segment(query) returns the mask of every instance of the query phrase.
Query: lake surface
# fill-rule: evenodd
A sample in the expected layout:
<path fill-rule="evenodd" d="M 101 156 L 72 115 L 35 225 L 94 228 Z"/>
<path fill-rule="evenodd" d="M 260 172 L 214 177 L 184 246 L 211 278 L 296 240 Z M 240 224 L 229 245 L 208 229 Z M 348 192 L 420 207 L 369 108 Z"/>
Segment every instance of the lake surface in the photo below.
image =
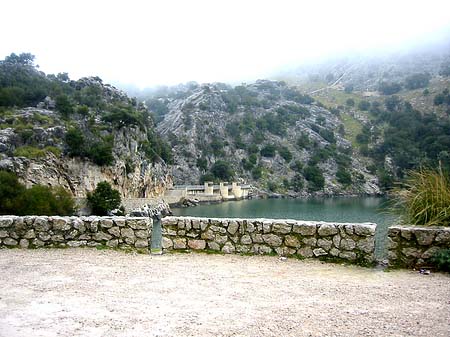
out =
<path fill-rule="evenodd" d="M 387 199 L 374 197 L 337 197 L 335 198 L 295 199 L 259 199 L 236 201 L 231 201 L 215 204 L 202 204 L 195 207 L 183 208 L 176 208 L 172 209 L 174 215 L 181 216 L 188 216 L 211 217 L 228 218 L 232 217 L 241 218 L 259 218 L 282 219 L 311 220 L 333 222 L 372 222 L 378 224 L 376 236 L 376 253 L 377 257 L 384 257 L 384 245 L 388 226 L 393 223 L 395 218 L 387 212 Z"/>

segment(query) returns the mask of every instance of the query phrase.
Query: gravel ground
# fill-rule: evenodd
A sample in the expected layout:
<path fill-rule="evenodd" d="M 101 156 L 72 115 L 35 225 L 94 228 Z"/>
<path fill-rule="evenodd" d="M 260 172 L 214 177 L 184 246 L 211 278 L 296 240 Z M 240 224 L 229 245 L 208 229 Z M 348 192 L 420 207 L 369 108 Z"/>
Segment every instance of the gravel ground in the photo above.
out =
<path fill-rule="evenodd" d="M 443 274 L 422 275 L 413 271 L 398 271 L 384 272 L 380 270 L 324 263 L 310 260 L 301 261 L 293 259 L 282 261 L 276 257 L 192 254 L 169 254 L 160 256 L 138 255 L 113 251 L 101 251 L 93 249 L 35 250 L 0 250 L 0 336 L 260 336 L 450 336 L 450 276 Z"/>

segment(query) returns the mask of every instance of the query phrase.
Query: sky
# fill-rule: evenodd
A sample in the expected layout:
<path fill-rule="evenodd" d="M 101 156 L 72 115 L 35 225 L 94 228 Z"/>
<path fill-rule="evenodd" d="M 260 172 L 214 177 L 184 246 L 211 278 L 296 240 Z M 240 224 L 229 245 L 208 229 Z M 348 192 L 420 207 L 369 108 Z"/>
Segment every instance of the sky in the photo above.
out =
<path fill-rule="evenodd" d="M 346 53 L 365 53 L 392 52 L 423 43 L 430 43 L 450 37 L 450 0 L 422 0 L 330 1 L 320 0 L 298 1 L 202 0 L 108 0 L 55 0 L 2 0 L 0 27 L 0 60 L 11 53 L 30 52 L 36 56 L 36 62 L 45 73 L 68 72 L 71 79 L 87 76 L 100 76 L 105 82 L 133 85 L 139 88 L 161 85 L 172 85 L 189 81 L 237 83 L 268 77 L 279 69 Z"/>

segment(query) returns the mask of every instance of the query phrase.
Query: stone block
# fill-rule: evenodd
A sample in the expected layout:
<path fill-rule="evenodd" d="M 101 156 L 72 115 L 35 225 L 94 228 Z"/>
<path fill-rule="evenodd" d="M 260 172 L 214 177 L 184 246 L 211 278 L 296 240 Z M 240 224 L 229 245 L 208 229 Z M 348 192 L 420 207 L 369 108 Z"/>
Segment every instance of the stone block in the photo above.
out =
<path fill-rule="evenodd" d="M 321 256 L 328 255 L 328 253 L 322 248 L 317 248 L 312 250 L 314 251 L 313 252 L 314 256 L 318 257 Z"/>
<path fill-rule="evenodd" d="M 186 249 L 186 239 L 184 238 L 174 238 L 173 241 L 173 245 L 174 249 Z"/>
<path fill-rule="evenodd" d="M 189 248 L 196 250 L 201 250 L 205 249 L 206 245 L 206 241 L 204 240 L 200 240 L 190 239 L 189 238 L 188 243 Z"/>
<path fill-rule="evenodd" d="M 200 227 L 201 231 L 203 231 L 207 228 L 208 224 L 203 221 L 200 221 Z"/>
<path fill-rule="evenodd" d="M 356 260 L 357 256 L 356 253 L 349 251 L 344 251 L 339 254 L 339 256 L 340 258 L 352 261 Z"/>
<path fill-rule="evenodd" d="M 387 249 L 396 249 L 398 247 L 398 243 L 391 238 L 392 237 L 387 237 L 386 244 Z"/>
<path fill-rule="evenodd" d="M 247 225 L 247 232 L 249 233 L 253 233 L 256 229 L 256 227 L 253 223 L 249 222 Z"/>
<path fill-rule="evenodd" d="M 437 230 L 433 229 L 424 228 L 422 229 L 415 229 L 414 233 L 416 238 L 419 245 L 431 245 L 435 237 L 436 231 Z"/>
<path fill-rule="evenodd" d="M 435 242 L 442 244 L 450 244 L 450 228 L 446 229 L 443 229 L 438 231 L 435 239 Z"/>
<path fill-rule="evenodd" d="M 371 236 L 375 235 L 376 224 L 356 224 L 352 227 L 354 227 L 354 231 L 356 235 L 363 236 Z"/>
<path fill-rule="evenodd" d="M 337 226 L 330 224 L 322 224 L 319 226 L 318 233 L 321 236 L 329 236 L 337 234 L 339 232 Z"/>
<path fill-rule="evenodd" d="M 317 239 L 313 237 L 309 237 L 307 238 L 303 238 L 302 241 L 305 245 L 309 246 L 314 247 L 317 245 Z"/>
<path fill-rule="evenodd" d="M 200 220 L 198 219 L 192 219 L 192 228 L 196 229 L 200 229 Z"/>
<path fill-rule="evenodd" d="M 239 227 L 239 225 L 237 221 L 231 220 L 229 223 L 227 231 L 232 235 L 233 235 L 238 231 Z"/>
<path fill-rule="evenodd" d="M 256 243 L 263 243 L 264 241 L 262 235 L 262 234 L 255 233 L 251 233 L 251 237 L 253 242 Z"/>
<path fill-rule="evenodd" d="M 68 241 L 67 244 L 68 246 L 73 248 L 77 247 L 86 246 L 87 244 L 87 242 L 83 240 L 71 240 L 73 241 Z"/>
<path fill-rule="evenodd" d="M 72 227 L 80 232 L 78 233 L 84 233 L 86 231 L 86 227 L 85 222 L 78 218 L 71 220 L 71 227 Z"/>
<path fill-rule="evenodd" d="M 19 246 L 22 248 L 28 248 L 29 246 L 29 241 L 26 239 L 21 239 L 19 242 Z"/>
<path fill-rule="evenodd" d="M 313 250 L 309 247 L 304 247 L 297 250 L 297 254 L 303 257 L 309 258 L 314 256 Z"/>
<path fill-rule="evenodd" d="M 334 257 L 340 256 L 339 255 L 340 252 L 339 249 L 333 247 L 333 248 L 330 249 L 329 254 Z"/>
<path fill-rule="evenodd" d="M 135 248 L 148 248 L 149 245 L 148 240 L 144 239 L 137 239 L 134 244 Z"/>
<path fill-rule="evenodd" d="M 192 224 L 190 219 L 184 219 L 184 222 L 186 231 L 188 231 L 192 229 Z"/>
<path fill-rule="evenodd" d="M 43 241 L 49 241 L 51 239 L 51 235 L 46 232 L 39 232 L 38 234 L 38 238 Z"/>
<path fill-rule="evenodd" d="M 119 218 L 120 217 L 115 217 L 113 220 L 115 225 L 119 227 L 124 227 L 126 224 L 126 219 L 121 217 Z"/>
<path fill-rule="evenodd" d="M 51 241 L 54 242 L 64 242 L 65 240 L 64 236 L 59 234 L 55 235 L 52 235 L 51 237 Z"/>
<path fill-rule="evenodd" d="M 0 216 L 0 228 L 4 228 L 9 227 L 13 224 L 14 220 L 14 217 L 10 217 Z"/>
<path fill-rule="evenodd" d="M 240 242 L 245 245 L 251 244 L 252 242 L 251 236 L 247 234 L 242 236 Z"/>
<path fill-rule="evenodd" d="M 278 256 L 291 256 L 295 254 L 296 253 L 296 249 L 291 248 L 287 247 L 278 247 L 274 249 Z"/>
<path fill-rule="evenodd" d="M 300 247 L 300 243 L 297 237 L 292 235 L 286 235 L 284 242 L 286 246 L 295 248 L 299 248 Z"/>
<path fill-rule="evenodd" d="M 356 243 L 353 239 L 349 238 L 345 238 L 340 241 L 340 247 L 341 249 L 350 251 L 354 249 L 356 247 Z"/>
<path fill-rule="evenodd" d="M 292 226 L 291 225 L 284 222 L 277 222 L 272 225 L 272 232 L 280 234 L 287 234 L 291 232 L 292 228 Z"/>
<path fill-rule="evenodd" d="M 109 234 L 105 232 L 98 232 L 93 235 L 93 239 L 96 241 L 106 241 L 112 239 L 112 236 Z"/>
<path fill-rule="evenodd" d="M 274 234 L 263 234 L 263 241 L 272 247 L 277 247 L 281 245 L 282 243 L 282 239 L 278 236 Z"/>
<path fill-rule="evenodd" d="M 135 232 L 135 236 L 138 238 L 143 239 L 148 239 L 148 231 L 146 230 L 136 230 Z"/>
<path fill-rule="evenodd" d="M 235 248 L 233 244 L 231 242 L 227 242 L 222 248 L 221 250 L 223 253 L 230 254 L 235 252 Z"/>
<path fill-rule="evenodd" d="M 39 216 L 41 217 L 36 217 L 34 223 L 34 229 L 39 232 L 46 232 L 50 230 L 51 226 L 49 220 L 48 222 L 48 217 L 44 217 Z"/>
<path fill-rule="evenodd" d="M 208 229 L 207 231 L 201 233 L 201 238 L 207 240 L 213 240 L 214 238 L 214 232 L 213 234 L 212 230 Z"/>
<path fill-rule="evenodd" d="M 32 229 L 28 230 L 24 235 L 24 238 L 29 239 L 34 239 L 36 236 L 34 229 Z"/>
<path fill-rule="evenodd" d="M 373 237 L 367 237 L 367 238 L 357 241 L 357 247 L 362 251 L 366 253 L 373 253 L 375 248 L 375 238 Z"/>
<path fill-rule="evenodd" d="M 99 221 L 100 220 L 97 219 L 93 220 L 87 223 L 87 226 L 86 226 L 90 232 L 95 233 L 98 231 Z"/>
<path fill-rule="evenodd" d="M 262 230 L 263 228 L 263 233 L 270 233 L 271 231 L 272 222 L 268 221 L 264 221 L 263 223 Z"/>
<path fill-rule="evenodd" d="M 255 244 L 252 248 L 252 252 L 255 254 L 271 254 L 273 251 L 271 247 L 264 245 Z"/>
<path fill-rule="evenodd" d="M 119 241 L 118 243 L 118 239 L 112 239 L 108 241 L 107 240 L 106 245 L 109 247 L 114 248 L 118 247 Z"/>
<path fill-rule="evenodd" d="M 165 249 L 169 249 L 173 247 L 173 243 L 171 239 L 167 237 L 163 237 L 162 240 L 162 248 Z"/>
<path fill-rule="evenodd" d="M 120 227 L 118 226 L 114 226 L 107 230 L 108 233 L 116 237 L 119 237 L 120 235 Z"/>
<path fill-rule="evenodd" d="M 109 228 L 113 227 L 114 224 L 112 219 L 104 219 L 104 218 L 100 220 L 100 226 L 103 228 Z"/>
<path fill-rule="evenodd" d="M 349 235 L 353 235 L 354 233 L 354 226 L 351 224 L 346 224 L 344 225 L 345 233 Z"/>
<path fill-rule="evenodd" d="M 336 236 L 333 236 L 332 242 L 333 240 L 333 245 L 337 248 L 341 247 L 340 246 L 341 236 L 338 234 L 334 235 Z"/>
<path fill-rule="evenodd" d="M 411 229 L 412 228 L 402 228 L 401 231 L 401 235 L 400 233 L 401 237 L 402 237 L 407 240 L 411 240 L 413 232 Z"/>
<path fill-rule="evenodd" d="M 61 217 L 52 217 L 51 219 L 52 225 L 52 229 L 55 231 L 67 231 L 71 229 L 72 227 L 72 223 L 71 225 L 70 219 L 65 218 Z"/>
<path fill-rule="evenodd" d="M 45 246 L 45 242 L 42 241 L 36 238 L 32 241 L 32 245 L 36 247 L 41 247 Z"/>
<path fill-rule="evenodd" d="M 121 228 L 120 233 L 121 231 L 121 237 L 125 239 L 128 239 L 132 241 L 132 243 L 134 243 L 135 237 L 134 231 L 130 228 L 124 227 L 125 228 Z"/>
<path fill-rule="evenodd" d="M 421 256 L 421 254 L 420 250 L 414 247 L 406 247 L 408 248 L 404 248 L 401 250 L 404 256 L 405 255 L 407 257 L 412 257 L 417 258 Z"/>
<path fill-rule="evenodd" d="M 126 225 L 135 230 L 140 230 L 138 229 L 146 230 L 149 228 L 150 224 L 150 222 L 148 218 L 128 218 L 126 222 Z"/>
<path fill-rule="evenodd" d="M 0 230 L 0 238 L 3 238 L 8 237 L 8 232 L 5 230 Z"/>
<path fill-rule="evenodd" d="M 18 241 L 14 239 L 8 237 L 3 239 L 3 244 L 9 246 L 14 246 L 18 245 Z"/>
<path fill-rule="evenodd" d="M 220 245 L 217 243 L 213 241 L 209 241 L 211 242 L 207 242 L 207 245 L 208 249 L 215 251 L 220 251 Z"/>
<path fill-rule="evenodd" d="M 441 248 L 437 247 L 432 247 L 426 250 L 426 251 L 422 253 L 420 257 L 423 259 L 428 259 L 432 258 L 435 254 L 441 250 Z"/>
<path fill-rule="evenodd" d="M 320 238 L 320 239 L 317 240 L 317 246 L 324 249 L 325 251 L 329 251 L 331 248 L 333 244 L 334 243 L 330 240 Z"/>
<path fill-rule="evenodd" d="M 216 242 L 220 245 L 222 245 L 226 243 L 228 239 L 229 238 L 225 235 L 216 234 L 215 238 L 215 242 Z"/>

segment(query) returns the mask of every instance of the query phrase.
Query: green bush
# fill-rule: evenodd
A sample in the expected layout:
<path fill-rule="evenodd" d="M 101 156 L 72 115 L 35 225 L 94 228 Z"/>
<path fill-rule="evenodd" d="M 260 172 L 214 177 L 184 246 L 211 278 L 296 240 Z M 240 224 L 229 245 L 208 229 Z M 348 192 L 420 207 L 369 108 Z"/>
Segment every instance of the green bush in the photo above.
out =
<path fill-rule="evenodd" d="M 51 187 L 39 185 L 35 185 L 28 189 L 19 182 L 16 175 L 12 173 L 4 171 L 0 171 L 0 214 L 29 215 L 69 215 L 73 214 L 75 204 L 71 194 L 61 187 Z"/>
<path fill-rule="evenodd" d="M 288 148 L 284 146 L 281 146 L 278 150 L 279 153 L 282 158 L 288 163 L 292 160 L 293 155 L 292 154 Z"/>
<path fill-rule="evenodd" d="M 94 215 L 108 215 L 108 213 L 115 209 L 118 209 L 121 203 L 121 197 L 119 191 L 115 190 L 111 186 L 106 180 L 102 182 L 98 183 L 96 189 L 92 193 L 88 193 L 87 196 L 88 203 L 91 208 Z"/>
<path fill-rule="evenodd" d="M 450 182 L 448 177 L 444 175 L 441 169 L 433 170 L 420 169 L 420 170 L 410 172 L 409 176 L 401 187 L 394 189 L 394 198 L 395 202 L 392 208 L 393 211 L 399 213 L 403 222 L 410 225 L 427 226 L 450 226 Z"/>
<path fill-rule="evenodd" d="M 102 141 L 100 142 L 94 143 L 90 149 L 88 155 L 91 160 L 96 164 L 100 166 L 107 166 L 112 165 L 114 161 L 114 157 L 112 153 L 112 149 L 113 147 L 111 143 L 107 141 Z"/>
<path fill-rule="evenodd" d="M 42 149 L 32 146 L 22 146 L 17 148 L 16 148 L 14 152 L 14 156 L 21 157 L 25 157 L 31 159 L 36 159 L 45 157 L 49 151 L 50 152 L 54 154 L 54 155 L 58 157 L 61 155 L 61 151 L 57 148 L 52 146 L 48 146 Z"/>
<path fill-rule="evenodd" d="M 73 157 L 78 156 L 80 157 L 85 155 L 85 140 L 84 136 L 82 132 L 79 128 L 73 128 L 68 130 L 65 136 L 65 140 L 68 147 L 68 152 L 69 156 Z"/>
<path fill-rule="evenodd" d="M 343 185 L 349 186 L 352 182 L 352 177 L 350 173 L 343 167 L 339 167 L 337 171 L 336 176 L 337 181 Z"/>
<path fill-rule="evenodd" d="M 10 172 L 0 170 L 0 214 L 15 214 L 17 205 L 16 199 L 24 192 L 25 188 L 22 184 L 20 184 L 16 175 Z"/>
<path fill-rule="evenodd" d="M 450 272 L 450 249 L 441 249 L 432 257 L 431 261 L 436 267 L 439 270 Z"/>
<path fill-rule="evenodd" d="M 268 157 L 274 157 L 276 152 L 276 148 L 275 145 L 269 144 L 268 144 L 260 150 L 260 152 L 261 156 Z"/>
<path fill-rule="evenodd" d="M 219 160 L 219 161 L 215 162 L 211 168 L 210 173 L 214 176 L 215 180 L 227 181 L 231 181 L 232 180 L 234 176 L 234 172 L 229 163 L 228 162 Z"/>
<path fill-rule="evenodd" d="M 314 165 L 308 165 L 304 170 L 304 175 L 305 179 L 308 181 L 308 189 L 311 191 L 316 191 L 320 190 L 324 187 L 325 183 L 325 180 L 321 170 L 316 166 Z"/>

